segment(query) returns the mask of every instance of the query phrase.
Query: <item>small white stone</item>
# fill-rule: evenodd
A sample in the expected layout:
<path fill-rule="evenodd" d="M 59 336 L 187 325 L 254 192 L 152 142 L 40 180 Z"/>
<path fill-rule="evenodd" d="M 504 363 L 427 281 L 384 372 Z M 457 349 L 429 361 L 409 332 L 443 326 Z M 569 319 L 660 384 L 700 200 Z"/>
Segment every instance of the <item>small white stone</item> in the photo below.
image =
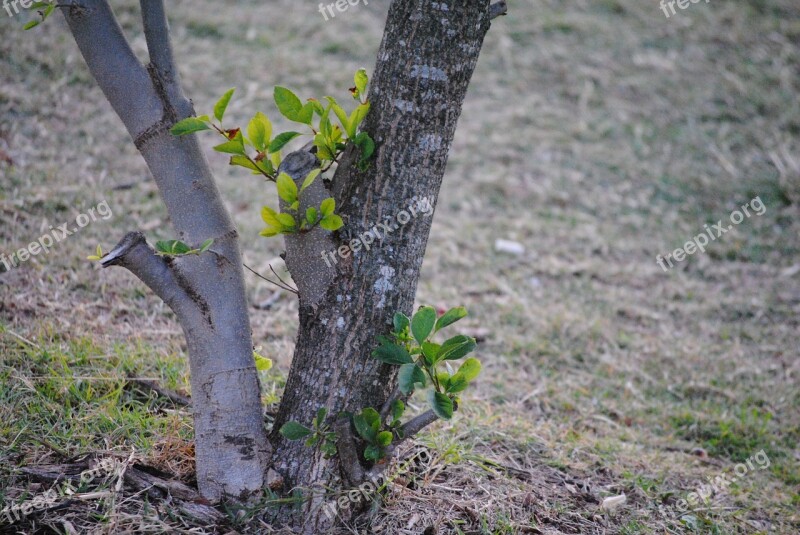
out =
<path fill-rule="evenodd" d="M 601 505 L 601 509 L 608 511 L 612 511 L 626 503 L 626 495 L 623 494 L 616 496 L 605 497 Z"/>
<path fill-rule="evenodd" d="M 505 253 L 513 255 L 521 255 L 525 253 L 525 247 L 521 243 L 509 240 L 501 239 L 497 239 L 495 242 L 495 251 L 501 253 Z"/>

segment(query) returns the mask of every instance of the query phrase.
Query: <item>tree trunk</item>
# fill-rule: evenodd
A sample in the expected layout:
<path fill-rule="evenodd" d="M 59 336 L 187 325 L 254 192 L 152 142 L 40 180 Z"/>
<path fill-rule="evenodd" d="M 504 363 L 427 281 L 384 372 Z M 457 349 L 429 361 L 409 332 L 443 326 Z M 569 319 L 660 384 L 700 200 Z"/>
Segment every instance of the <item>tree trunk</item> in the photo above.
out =
<path fill-rule="evenodd" d="M 394 388 L 396 367 L 381 364 L 370 356 L 378 335 L 388 333 L 395 311 L 411 312 L 432 218 L 423 214 L 425 202 L 435 206 L 457 122 L 490 20 L 489 0 L 470 0 L 451 5 L 429 0 L 393 0 L 370 91 L 371 109 L 363 127 L 376 141 L 377 150 L 369 168 L 361 171 L 355 163 L 356 153 L 346 154 L 334 177 L 332 191 L 346 225 L 334 235 L 335 248 L 346 245 L 383 223 L 393 230 L 379 227 L 381 239 L 344 258 L 312 258 L 314 269 L 335 271 L 323 297 L 312 304 L 301 302 L 300 323 L 294 359 L 273 433 L 274 463 L 290 487 L 304 490 L 304 506 L 289 513 L 289 522 L 304 523 L 304 533 L 322 533 L 332 522 L 322 511 L 324 489 L 339 487 L 342 481 L 338 459 L 325 460 L 319 450 L 283 438 L 276 432 L 287 420 L 309 425 L 318 408 L 326 406 L 332 419 L 341 411 L 357 412 L 369 405 L 379 410 Z M 287 259 L 293 246 L 287 242 Z"/>
<path fill-rule="evenodd" d="M 167 259 L 155 255 L 140 233 L 130 233 L 101 261 L 104 267 L 115 265 L 127 268 L 165 301 L 175 313 L 187 338 L 192 388 L 198 489 L 207 499 L 215 502 L 226 496 L 243 497 L 262 489 L 267 462 L 271 452 L 264 427 L 258 376 L 255 367 L 237 232 L 222 202 L 206 160 L 195 136 L 176 138 L 168 132 L 175 122 L 193 114 L 192 106 L 184 96 L 174 64 L 162 0 L 141 0 L 141 6 L 150 59 L 148 67 L 141 65 L 130 48 L 106 0 L 75 0 L 64 3 L 64 14 L 75 39 L 95 79 L 125 125 L 155 179 L 179 239 L 194 246 L 210 238 L 215 239 L 211 252 L 198 256 Z"/>

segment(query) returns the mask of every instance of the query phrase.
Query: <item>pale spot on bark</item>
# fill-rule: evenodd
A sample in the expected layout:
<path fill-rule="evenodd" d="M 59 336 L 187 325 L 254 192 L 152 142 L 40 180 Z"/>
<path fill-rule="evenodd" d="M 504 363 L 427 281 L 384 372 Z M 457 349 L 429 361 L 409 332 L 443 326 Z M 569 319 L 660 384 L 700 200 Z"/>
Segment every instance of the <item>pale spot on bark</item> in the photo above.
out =
<path fill-rule="evenodd" d="M 428 79 L 436 81 L 447 81 L 448 79 L 447 74 L 441 69 L 425 65 L 413 65 L 410 74 L 411 77 Z"/>
<path fill-rule="evenodd" d="M 442 138 L 440 135 L 432 134 L 426 134 L 420 138 L 419 142 L 419 146 L 420 150 L 425 151 L 437 150 L 441 148 L 442 142 Z"/>
<path fill-rule="evenodd" d="M 386 294 L 391 291 L 394 287 L 390 280 L 395 275 L 395 270 L 390 266 L 381 266 L 380 271 L 381 277 L 375 282 L 374 287 L 375 292 L 381 297 L 377 305 L 378 308 L 382 308 L 385 306 Z"/>

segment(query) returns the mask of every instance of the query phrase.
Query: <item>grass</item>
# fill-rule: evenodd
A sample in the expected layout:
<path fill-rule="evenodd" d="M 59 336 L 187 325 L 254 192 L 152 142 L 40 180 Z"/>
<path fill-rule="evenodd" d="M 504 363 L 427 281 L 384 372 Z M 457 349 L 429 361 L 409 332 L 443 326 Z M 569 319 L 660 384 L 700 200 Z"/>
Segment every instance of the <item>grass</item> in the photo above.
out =
<path fill-rule="evenodd" d="M 479 349 L 485 372 L 454 422 L 436 426 L 415 445 L 435 452 L 434 461 L 420 469 L 414 485 L 394 487 L 364 521 L 376 533 L 421 532 L 434 525 L 439 533 L 797 533 L 800 528 L 800 406 L 797 332 L 800 307 L 800 100 L 800 11 L 793 0 L 699 3 L 667 20 L 656 5 L 630 0 L 511 2 L 510 15 L 496 21 L 489 33 L 456 136 L 419 287 L 418 301 L 445 307 L 464 304 L 470 311 L 466 327 L 486 337 Z M 33 34 L 21 34 L 22 18 L 0 17 L 0 30 L 15 37 L 0 44 L 0 252 L 12 251 L 106 198 L 115 216 L 89 226 L 51 251 L 0 277 L 0 499 L 16 503 L 39 491 L 18 469 L 99 451 L 126 456 L 135 449 L 140 458 L 191 483 L 191 420 L 186 411 L 130 385 L 127 375 L 154 378 L 170 389 L 189 391 L 181 332 L 168 309 L 123 270 L 97 270 L 83 260 L 100 242 L 107 251 L 128 229 L 144 229 L 151 241 L 172 238 L 169 222 L 143 163 L 82 63 L 61 21 L 54 19 Z M 259 109 L 278 122 L 271 98 L 273 85 L 285 85 L 308 97 L 345 92 L 354 69 L 373 63 L 387 7 L 370 3 L 325 23 L 315 9 L 280 0 L 272 9 L 253 1 L 221 5 L 205 0 L 169 4 L 182 77 L 198 109 L 208 109 L 229 86 L 239 87 L 228 113 L 239 124 Z M 36 529 L 67 532 L 64 522 L 98 532 L 207 529 L 154 501 L 130 500 L 33 516 Z M 209 150 L 209 159 L 243 238 L 246 263 L 262 271 L 281 254 L 280 240 L 258 239 L 260 205 L 276 203 L 274 194 Z M 268 413 L 279 398 L 294 346 L 296 302 L 285 293 L 270 310 L 252 309 L 254 340 L 276 364 L 263 381 Z M 654 261 L 758 195 L 767 211 L 751 218 L 665 274 Z M 682 515 L 673 505 L 716 476 L 728 475 L 762 449 L 770 458 L 769 468 L 751 470 L 722 493 Z M 134 1 L 114 4 L 138 54 L 146 56 Z M 521 257 L 494 253 L 497 238 L 516 240 L 527 248 Z M 247 291 L 253 305 L 269 298 L 275 290 L 252 277 Z M 625 493 L 628 501 L 613 511 L 602 510 L 602 499 Z M 247 514 L 226 516 L 226 525 L 243 531 Z"/>

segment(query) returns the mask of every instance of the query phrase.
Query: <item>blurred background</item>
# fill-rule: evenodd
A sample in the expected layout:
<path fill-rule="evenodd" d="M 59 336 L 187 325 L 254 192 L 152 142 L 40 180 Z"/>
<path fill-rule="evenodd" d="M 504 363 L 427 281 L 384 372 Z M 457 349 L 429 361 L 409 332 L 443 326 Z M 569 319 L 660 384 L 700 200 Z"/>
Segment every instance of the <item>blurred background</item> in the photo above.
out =
<path fill-rule="evenodd" d="M 468 329 L 478 340 L 485 372 L 459 417 L 421 437 L 441 461 L 427 487 L 393 492 L 372 520 L 376 533 L 438 525 L 439 532 L 510 533 L 800 533 L 800 99 L 800 5 L 794 0 L 701 1 L 666 17 L 656 0 L 510 0 L 509 15 L 493 21 L 462 115 L 438 205 L 417 302 L 469 308 Z M 166 410 L 126 381 L 127 374 L 156 379 L 172 389 L 189 392 L 180 328 L 167 308 L 124 269 L 101 270 L 86 259 L 100 243 L 107 251 L 129 230 L 143 229 L 151 242 L 175 237 L 153 181 L 120 122 L 96 87 L 59 15 L 27 33 L 20 28 L 34 14 L 0 12 L 0 254 L 9 254 L 105 200 L 113 212 L 20 266 L 0 275 L 0 499 L 14 497 L 26 486 L 13 469 L 91 450 L 132 448 L 165 470 L 191 480 L 191 420 L 185 411 Z M 238 87 L 225 121 L 242 126 L 258 110 L 286 129 L 272 102 L 273 85 L 289 86 L 303 98 L 331 95 L 345 101 L 354 71 L 363 65 L 371 74 L 389 2 L 360 3 L 326 21 L 315 2 L 175 0 L 168 3 L 175 49 L 185 88 L 199 113 L 206 113 L 228 87 Z M 220 188 L 240 231 L 246 263 L 264 273 L 280 264 L 281 240 L 259 238 L 261 205 L 276 205 L 275 190 L 210 150 L 216 138 L 202 138 Z M 267 407 L 276 404 L 292 358 L 297 301 L 247 273 L 255 344 L 276 363 L 263 380 Z M 757 196 L 766 208 L 665 272 L 655 261 L 666 255 Z M 771 465 L 750 471 L 708 504 L 683 513 L 669 508 L 711 478 L 727 473 L 763 449 Z M 147 60 L 137 1 L 111 2 L 137 54 Z M 602 508 L 604 498 L 625 493 L 628 501 L 612 511 Z"/>

